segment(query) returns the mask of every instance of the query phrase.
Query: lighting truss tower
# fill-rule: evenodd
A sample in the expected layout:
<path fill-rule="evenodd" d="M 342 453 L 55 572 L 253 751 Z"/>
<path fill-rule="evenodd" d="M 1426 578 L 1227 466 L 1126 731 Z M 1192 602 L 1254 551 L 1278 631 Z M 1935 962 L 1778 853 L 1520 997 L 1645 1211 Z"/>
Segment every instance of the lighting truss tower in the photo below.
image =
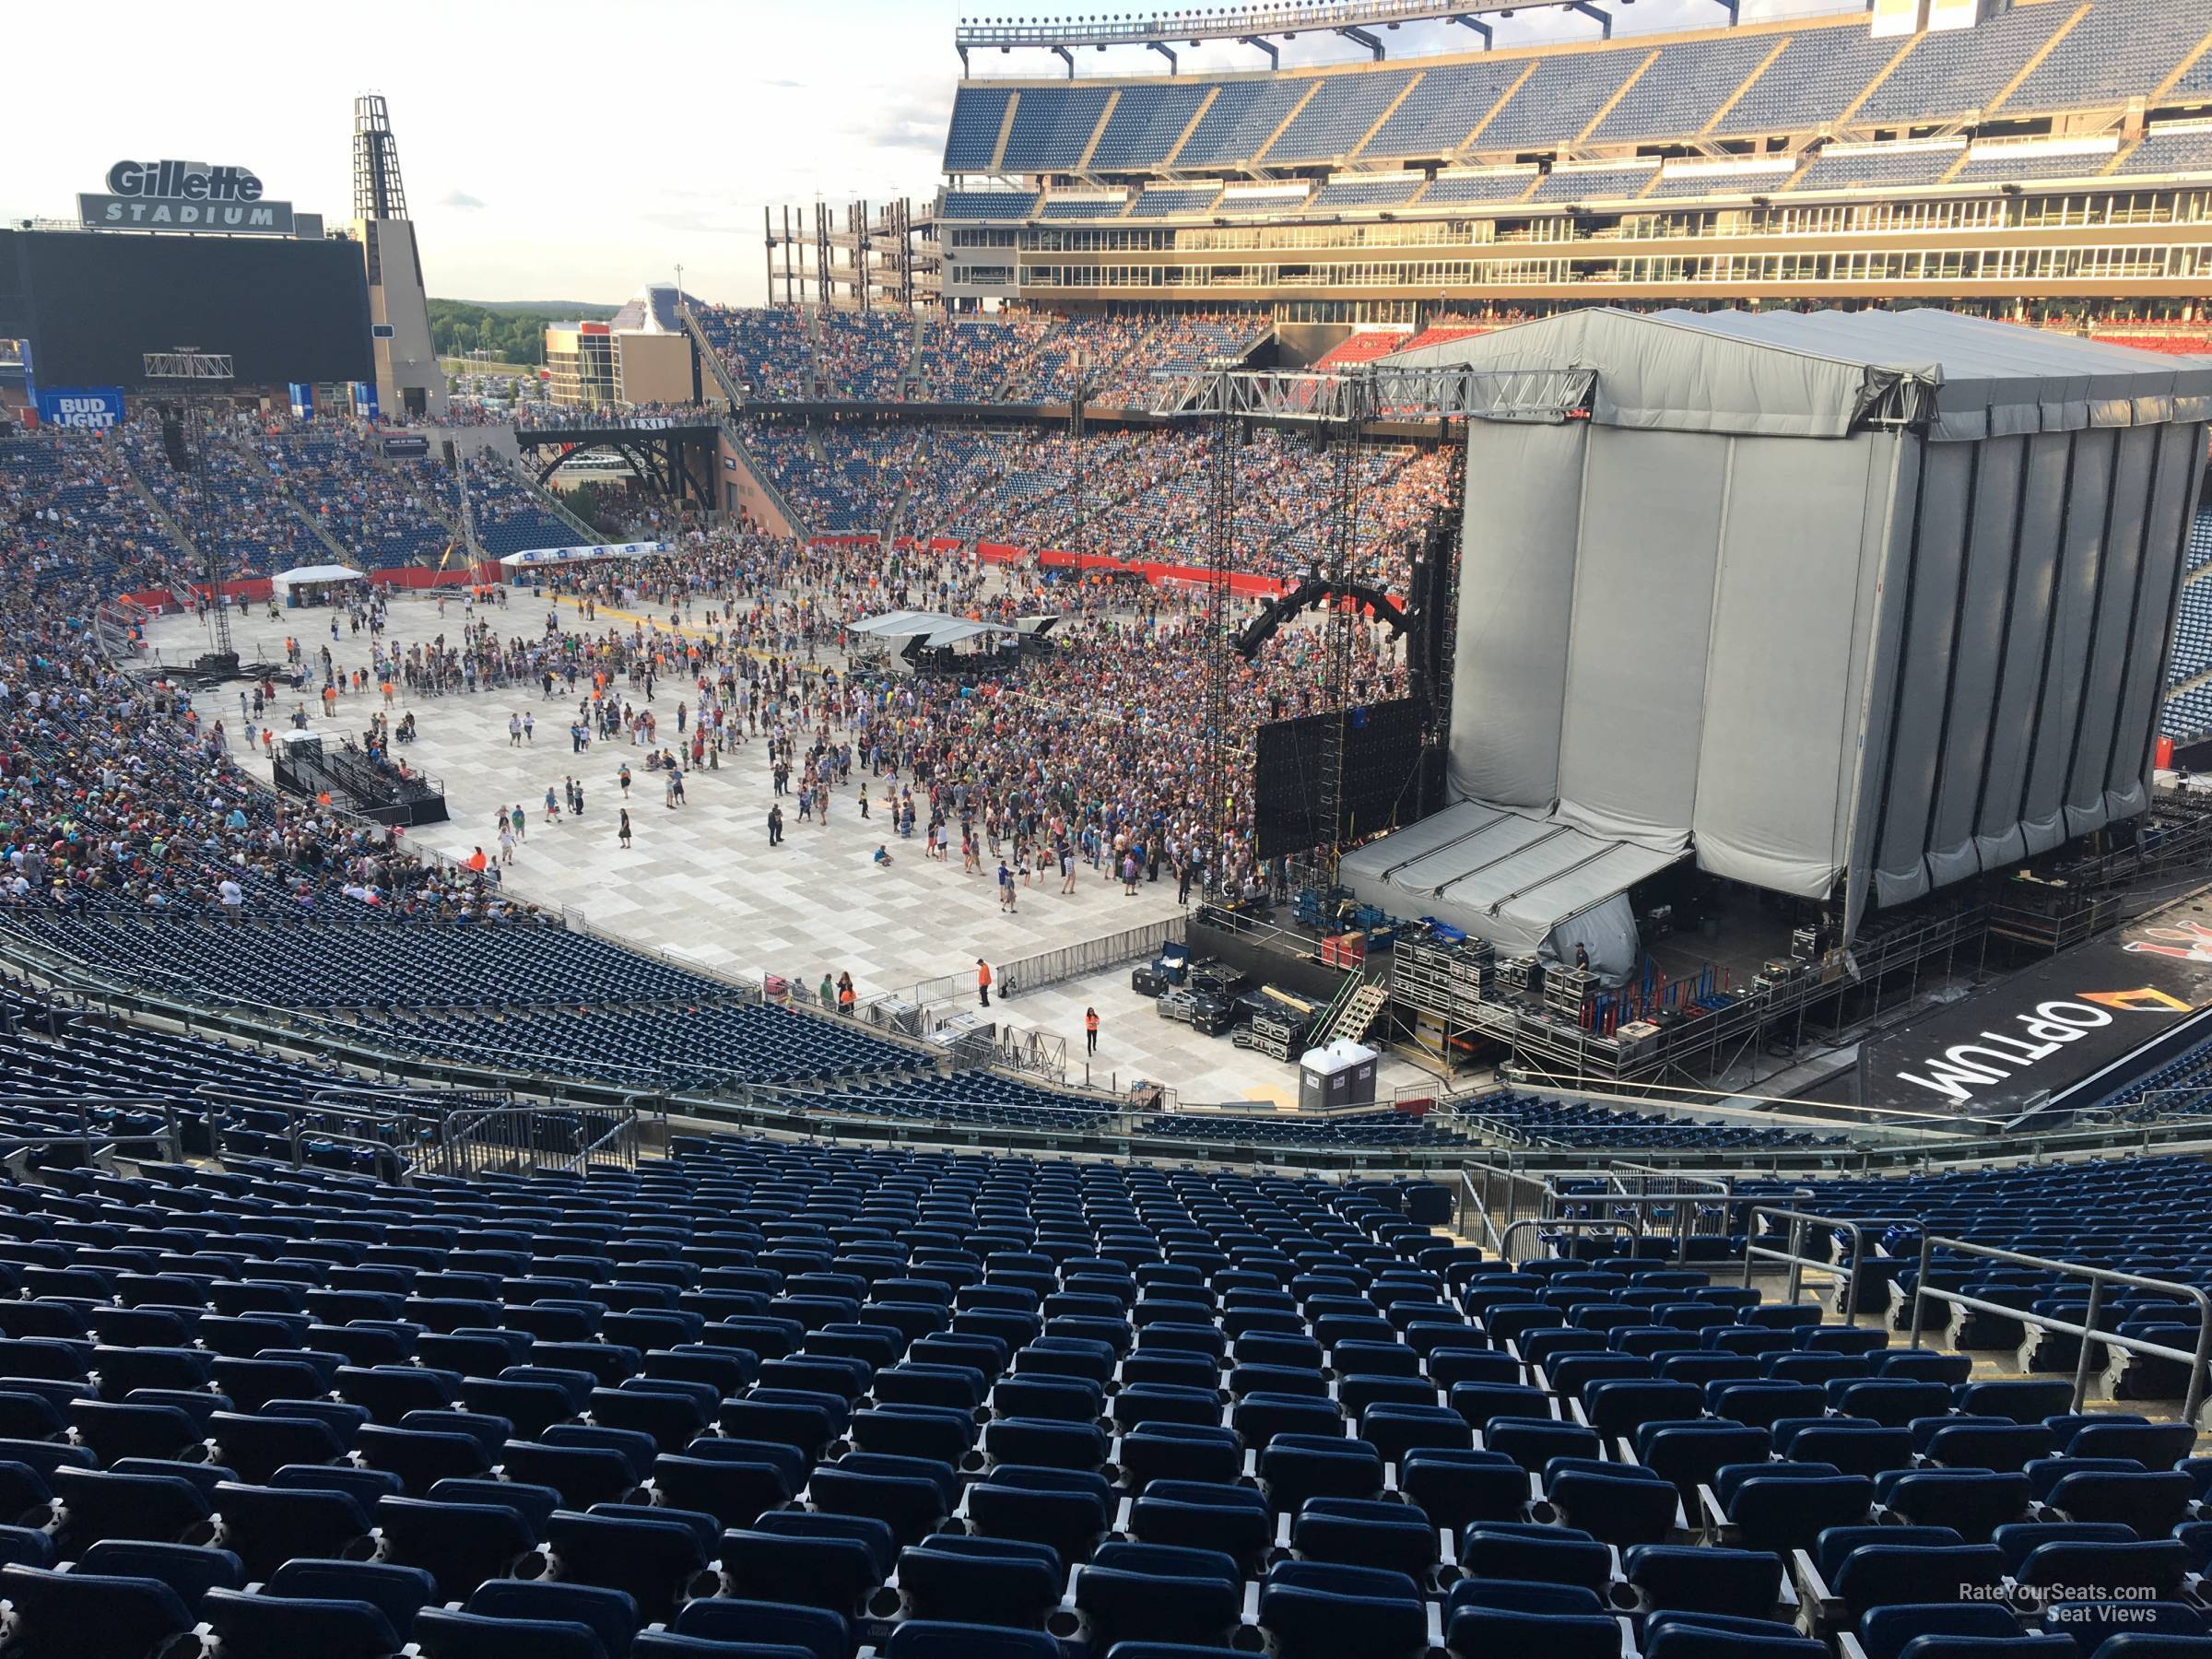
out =
<path fill-rule="evenodd" d="M 1228 602 L 1234 559 L 1236 489 L 1235 449 L 1241 433 L 1230 393 L 1230 368 L 1218 369 L 1208 454 L 1208 557 L 1202 639 L 1206 658 L 1206 703 L 1200 777 L 1205 794 L 1200 820 L 1206 831 L 1204 893 L 1206 898 L 1227 897 L 1230 892 L 1228 849 L 1233 817 L 1230 796 L 1247 771 L 1230 736 L 1231 642 L 1228 633 Z"/>
<path fill-rule="evenodd" d="M 224 577 L 220 535 L 209 517 L 205 453 L 206 429 L 213 411 L 225 401 L 234 372 L 232 357 L 184 346 L 173 351 L 142 354 L 142 371 L 148 387 L 162 405 L 165 427 L 173 418 L 176 434 L 163 433 L 171 462 L 182 483 L 188 527 L 201 556 L 201 576 L 207 597 L 210 652 L 199 666 L 221 673 L 235 673 L 239 665 L 222 588 Z"/>
<path fill-rule="evenodd" d="M 1324 576 L 1333 589 L 1324 614 L 1324 670 L 1321 706 L 1325 720 L 1320 735 L 1320 790 L 1316 819 L 1325 838 L 1316 852 L 1316 886 L 1325 890 L 1335 886 L 1342 821 L 1343 781 L 1348 731 L 1351 671 L 1358 624 L 1358 610 L 1342 590 L 1358 578 L 1359 519 L 1365 430 L 1371 383 L 1363 376 L 1352 382 L 1350 403 L 1338 418 L 1321 428 L 1332 441 L 1334 472 Z"/>
<path fill-rule="evenodd" d="M 1071 362 L 1068 428 L 1070 440 L 1071 486 L 1074 494 L 1073 550 L 1077 558 L 1077 583 L 1082 582 L 1086 559 L 1089 551 L 1087 478 L 1088 465 L 1083 443 L 1088 426 L 1088 405 L 1095 389 L 1095 379 L 1088 353 L 1078 349 Z"/>
<path fill-rule="evenodd" d="M 1369 424 L 1377 420 L 1465 420 L 1549 424 L 1588 418 L 1597 376 L 1589 369 L 1494 371 L 1458 366 L 1405 369 L 1386 364 L 1361 365 L 1346 373 L 1239 370 L 1231 366 L 1153 371 L 1149 412 L 1168 419 L 1206 419 L 1210 435 L 1207 580 L 1204 628 L 1206 720 L 1203 734 L 1201 824 L 1210 826 L 1206 890 L 1210 899 L 1224 887 L 1233 795 L 1250 787 L 1250 756 L 1232 747 L 1229 734 L 1232 645 L 1226 627 L 1236 511 L 1234 448 L 1246 418 L 1279 423 L 1314 422 L 1318 432 L 1335 441 L 1335 465 L 1324 574 L 1336 582 L 1356 579 L 1361 452 Z M 1333 882 L 1335 874 L 1357 610 L 1333 597 L 1327 616 L 1321 712 L 1335 716 L 1323 727 L 1320 821 L 1326 840 L 1321 851 L 1323 886 Z M 1464 483 L 1464 457 L 1454 456 L 1454 487 Z"/>

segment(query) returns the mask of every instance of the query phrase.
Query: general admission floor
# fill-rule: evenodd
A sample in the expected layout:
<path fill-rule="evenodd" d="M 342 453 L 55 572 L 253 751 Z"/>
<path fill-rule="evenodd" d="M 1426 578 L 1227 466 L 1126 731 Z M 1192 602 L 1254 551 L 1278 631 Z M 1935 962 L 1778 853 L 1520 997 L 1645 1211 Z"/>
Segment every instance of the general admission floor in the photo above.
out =
<path fill-rule="evenodd" d="M 785 798 L 785 842 L 770 849 L 765 822 L 773 796 L 763 741 L 755 740 L 715 770 L 687 774 L 688 805 L 669 810 L 658 776 L 643 771 L 644 749 L 616 740 L 573 755 L 566 731 L 575 705 L 559 688 L 551 700 L 514 689 L 418 699 L 400 688 L 393 715 L 416 714 L 419 739 L 405 753 L 409 764 L 442 781 L 453 818 L 413 833 L 422 845 L 460 859 L 477 846 L 497 856 L 496 810 L 523 805 L 528 830 L 505 879 L 513 894 L 537 903 L 580 910 L 595 927 L 748 978 L 777 972 L 814 987 L 825 972 L 851 971 L 864 1000 L 943 976 L 971 976 L 976 957 L 999 964 L 1164 919 L 1178 910 L 1172 883 L 1146 884 L 1135 898 L 1086 869 L 1070 896 L 1054 880 L 1021 889 L 1016 912 L 1002 912 L 989 879 L 923 857 L 923 838 L 898 842 L 881 816 L 861 821 L 851 789 L 839 794 L 827 828 L 797 822 L 795 801 Z M 1082 1015 L 1096 1006 L 1102 1022 L 1092 1082 L 1121 1088 L 1140 1078 L 1170 1084 L 1185 1102 L 1256 1100 L 1295 1103 L 1295 1069 L 1159 1018 L 1131 988 L 1126 966 L 1004 1002 L 1007 1020 L 1067 1039 L 1071 1082 L 1083 1082 Z M 237 621 L 234 641 L 244 661 L 281 661 L 286 633 L 297 634 L 309 654 L 326 642 L 342 671 L 369 665 L 371 638 L 346 629 L 331 642 L 328 610 L 306 610 L 273 623 L 259 610 Z M 409 596 L 393 604 L 387 637 L 403 644 L 461 633 L 463 604 Z M 284 724 L 298 701 L 332 743 L 362 734 L 382 700 L 374 691 L 343 698 L 327 724 L 316 698 L 283 696 L 271 712 Z M 148 645 L 160 661 L 187 663 L 207 648 L 204 625 L 187 613 L 156 620 Z M 546 825 L 543 796 L 572 774 L 585 784 L 585 817 Z M 517 595 L 497 618 L 501 634 L 535 636 L 544 626 L 545 602 Z M 200 699 L 223 720 L 235 754 L 243 737 L 236 686 Z M 630 763 L 632 848 L 618 845 L 618 771 Z M 664 683 L 653 700 L 665 741 L 673 746 L 677 689 Z M 537 723 L 533 741 L 517 749 L 509 743 L 508 717 L 527 710 Z M 1385 1089 L 1420 1074 L 1392 1061 L 1381 1078 Z M 891 844 L 893 867 L 878 870 L 870 856 L 878 843 Z M 251 765 L 265 779 L 273 769 L 257 751 Z"/>

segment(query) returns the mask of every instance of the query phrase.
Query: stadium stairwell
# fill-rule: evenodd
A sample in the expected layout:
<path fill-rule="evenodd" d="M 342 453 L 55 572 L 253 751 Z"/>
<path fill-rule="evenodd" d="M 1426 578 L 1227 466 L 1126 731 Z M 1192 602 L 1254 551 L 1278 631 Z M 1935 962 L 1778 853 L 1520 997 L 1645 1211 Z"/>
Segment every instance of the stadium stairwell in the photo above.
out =
<path fill-rule="evenodd" d="M 690 307 L 686 304 L 680 312 L 686 331 L 691 340 L 693 350 L 707 367 L 729 407 L 735 408 L 742 406 L 745 401 L 742 391 L 732 374 L 728 365 L 708 339 Z"/>

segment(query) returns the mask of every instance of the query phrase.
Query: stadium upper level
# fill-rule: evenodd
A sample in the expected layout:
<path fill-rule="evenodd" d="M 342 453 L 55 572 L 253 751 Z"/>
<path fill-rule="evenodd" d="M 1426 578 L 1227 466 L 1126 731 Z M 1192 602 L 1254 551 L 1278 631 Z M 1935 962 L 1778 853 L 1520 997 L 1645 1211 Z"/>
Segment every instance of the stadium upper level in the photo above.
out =
<path fill-rule="evenodd" d="M 1668 153 L 1745 159 L 1794 151 L 1814 137 L 1874 140 L 1953 135 L 1960 130 L 2025 138 L 2122 137 L 2093 171 L 2128 171 L 2147 112 L 2212 109 L 2212 6 L 2204 0 L 2025 0 L 1969 28 L 1887 35 L 1859 13 L 1580 43 L 1260 72 L 1096 79 L 965 79 L 958 90 L 942 165 L 953 179 L 1018 178 L 1118 183 L 1375 172 Z"/>

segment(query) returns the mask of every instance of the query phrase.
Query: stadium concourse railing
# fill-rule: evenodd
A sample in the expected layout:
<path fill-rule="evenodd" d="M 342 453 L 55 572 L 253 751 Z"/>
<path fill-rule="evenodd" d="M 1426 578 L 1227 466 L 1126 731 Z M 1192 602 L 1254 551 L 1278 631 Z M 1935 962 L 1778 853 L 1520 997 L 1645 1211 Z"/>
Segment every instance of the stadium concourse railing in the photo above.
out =
<path fill-rule="evenodd" d="M 62 1149 L 76 1149 L 87 1164 L 106 1162 L 127 1147 L 154 1147 L 164 1161 L 182 1162 L 183 1158 L 183 1140 L 175 1101 L 160 1098 L 139 1096 L 48 1096 L 10 1094 L 0 1105 L 5 1110 L 25 1109 L 76 1114 L 76 1129 L 18 1135 L 0 1135 L 0 1159 Z M 98 1129 L 89 1116 L 95 1111 L 159 1112 L 164 1122 L 160 1132 L 137 1132 Z"/>

